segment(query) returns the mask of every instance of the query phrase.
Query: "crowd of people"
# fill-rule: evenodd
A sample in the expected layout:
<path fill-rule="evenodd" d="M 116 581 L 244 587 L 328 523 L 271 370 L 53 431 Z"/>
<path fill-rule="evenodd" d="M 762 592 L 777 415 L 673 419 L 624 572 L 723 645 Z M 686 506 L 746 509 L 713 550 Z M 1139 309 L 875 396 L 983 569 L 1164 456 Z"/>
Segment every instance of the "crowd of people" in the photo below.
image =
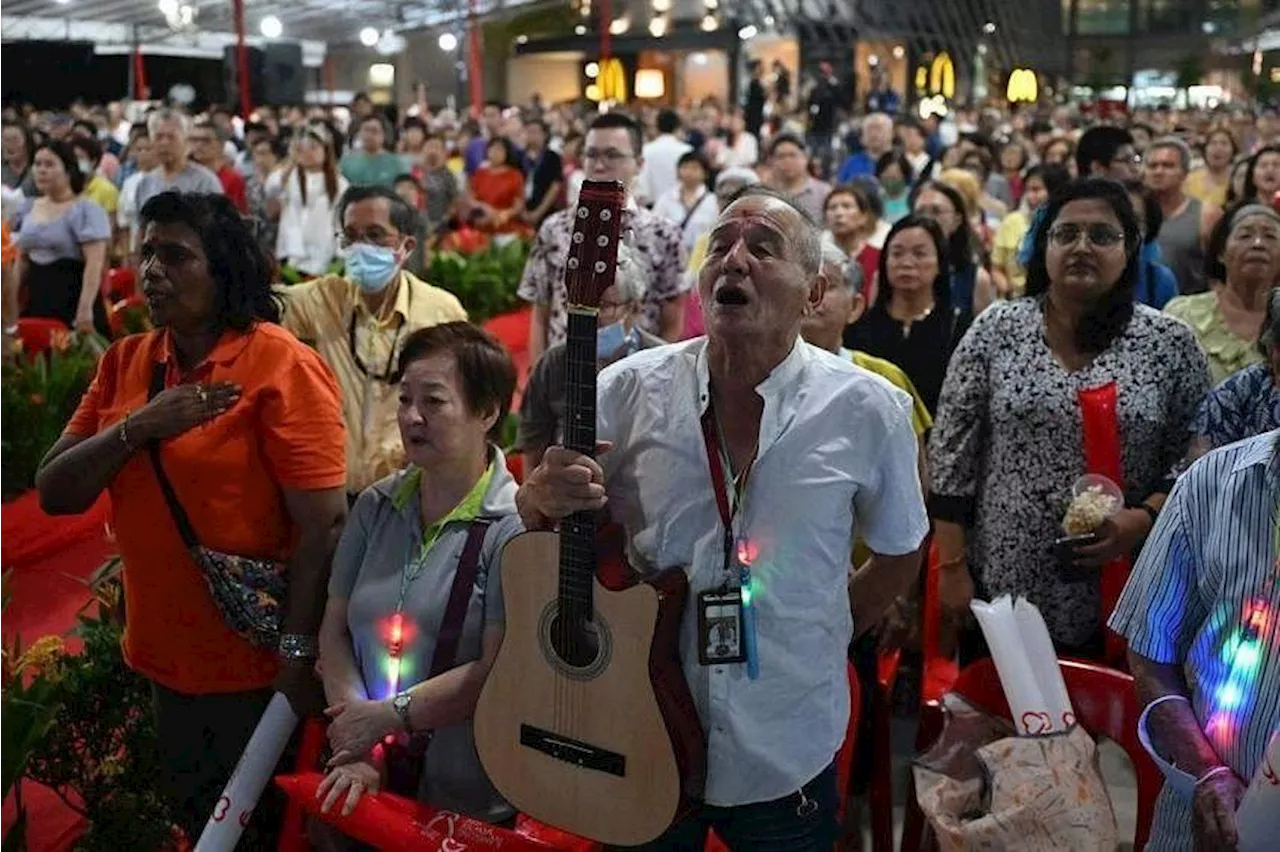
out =
<path fill-rule="evenodd" d="M 511 536 L 605 504 L 626 530 L 636 568 L 687 567 L 694 592 L 749 583 L 759 631 L 759 680 L 734 665 L 700 665 L 693 608 L 685 615 L 685 671 L 711 744 L 706 800 L 653 849 L 696 849 L 710 826 L 733 848 L 827 850 L 837 830 L 832 757 L 844 737 L 848 641 L 919 607 L 916 577 L 927 536 L 937 544 L 940 600 L 952 645 L 964 661 L 987 653 L 966 612 L 972 598 L 1022 594 L 1040 607 L 1060 654 L 1103 661 L 1107 621 L 1127 639 L 1142 701 L 1162 701 L 1150 737 L 1199 782 L 1189 799 L 1166 786 L 1151 843 L 1159 850 L 1232 843 L 1231 812 L 1280 718 L 1280 618 L 1263 626 L 1254 692 L 1228 709 L 1214 704 L 1232 670 L 1217 651 L 1260 602 L 1280 613 L 1272 546 L 1280 431 L 1280 127 L 1269 112 L 1155 109 L 1106 123 L 1070 106 L 1044 111 L 963 110 L 919 120 L 884 90 L 851 118 L 822 106 L 831 89 L 815 85 L 797 105 L 784 75 L 754 66 L 745 104 L 596 112 L 569 105 L 486 103 L 473 120 L 415 103 L 396 119 L 361 95 L 345 111 L 261 108 L 251 117 L 159 107 L 130 124 L 118 105 L 59 114 L 6 110 L 3 138 L 6 237 L 5 331 L 26 315 L 104 330 L 101 278 L 111 263 L 135 266 L 156 331 L 118 341 L 40 473 L 38 488 L 49 512 L 80 512 L 109 489 L 126 573 L 128 663 L 154 683 L 165 768 L 183 828 L 197 834 L 274 684 L 305 714 L 327 708 L 332 758 L 322 792 L 326 809 L 385 786 L 497 823 L 513 816 L 480 767 L 467 723 L 504 631 L 498 554 Z M 617 276 L 598 306 L 599 434 L 612 448 L 597 461 L 563 449 L 568 256 L 581 181 L 619 181 L 629 188 Z M 452 230 L 533 242 L 517 293 L 531 308 L 529 375 L 428 275 L 430 253 Z M 1111 388 L 1123 504 L 1083 542 L 1057 544 L 1074 483 L 1087 469 L 1081 395 Z M 229 624 L 200 579 L 210 555 L 277 563 L 290 579 L 278 652 Z M 706 416 L 715 419 L 737 509 L 722 521 L 700 460 Z M 518 386 L 523 484 L 513 479 L 497 439 Z M 734 576 L 721 576 L 720 526 L 759 550 Z M 1133 557 L 1135 576 L 1117 605 L 1101 593 L 1101 568 Z M 458 624 L 442 624 L 458 576 L 475 586 Z M 389 734 L 410 740 L 396 760 L 373 758 Z"/>

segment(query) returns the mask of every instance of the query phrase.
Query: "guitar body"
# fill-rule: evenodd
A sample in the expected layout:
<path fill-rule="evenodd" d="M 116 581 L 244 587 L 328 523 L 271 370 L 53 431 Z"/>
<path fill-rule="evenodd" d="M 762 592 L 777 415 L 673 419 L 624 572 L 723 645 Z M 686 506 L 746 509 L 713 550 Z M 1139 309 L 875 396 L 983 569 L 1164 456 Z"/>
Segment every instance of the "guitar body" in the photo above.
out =
<path fill-rule="evenodd" d="M 637 845 L 655 839 L 675 821 L 687 799 L 701 794 L 705 773 L 705 738 L 680 665 L 678 645 L 688 580 L 678 568 L 641 582 L 621 560 L 601 561 L 594 582 L 594 653 L 585 665 L 567 665 L 552 640 L 559 588 L 560 536 L 536 531 L 512 539 L 502 556 L 503 597 L 506 610 L 505 638 L 479 699 L 473 723 L 480 760 L 494 785 L 513 806 L 544 823 L 611 845 Z"/>

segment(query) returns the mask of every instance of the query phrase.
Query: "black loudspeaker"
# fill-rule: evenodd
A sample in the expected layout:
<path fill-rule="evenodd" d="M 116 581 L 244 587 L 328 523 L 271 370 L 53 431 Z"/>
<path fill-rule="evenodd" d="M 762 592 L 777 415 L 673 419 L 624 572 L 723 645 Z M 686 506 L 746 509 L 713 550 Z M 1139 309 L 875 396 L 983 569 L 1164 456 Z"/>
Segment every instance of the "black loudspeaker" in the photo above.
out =
<path fill-rule="evenodd" d="M 271 105 L 301 105 L 305 97 L 306 81 L 301 44 L 294 42 L 267 43 L 264 50 L 263 83 L 263 103 Z"/>
<path fill-rule="evenodd" d="M 224 94 L 224 103 L 238 112 L 241 102 L 239 66 L 237 46 L 233 44 L 224 47 L 223 70 Z M 257 106 L 264 103 L 264 53 L 260 48 L 245 46 L 251 105 Z"/>
<path fill-rule="evenodd" d="M 272 42 L 262 48 L 246 46 L 252 105 L 300 105 L 305 100 L 306 78 L 301 45 L 295 42 Z M 239 108 L 240 98 L 237 50 L 235 44 L 224 47 L 223 74 L 226 104 Z"/>

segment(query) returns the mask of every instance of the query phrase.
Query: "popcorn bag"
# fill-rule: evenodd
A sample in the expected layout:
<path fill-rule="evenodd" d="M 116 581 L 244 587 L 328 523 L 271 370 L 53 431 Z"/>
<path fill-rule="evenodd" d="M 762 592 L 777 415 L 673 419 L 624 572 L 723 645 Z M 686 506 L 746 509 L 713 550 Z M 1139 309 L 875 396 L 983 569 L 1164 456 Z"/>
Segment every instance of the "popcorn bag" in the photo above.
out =
<path fill-rule="evenodd" d="M 961 702 L 953 695 L 944 696 L 949 718 L 941 739 L 913 767 L 919 804 L 942 850 L 1016 850 L 1031 852 L 1054 850 L 1114 850 L 1119 839 L 1115 816 L 1097 764 L 1097 749 L 1091 737 L 1078 725 L 1044 620 L 1036 607 L 1020 597 L 1016 603 L 1006 595 L 993 602 L 974 601 L 971 605 L 985 636 L 1013 719 L 1015 736 L 1001 735 L 999 724 L 979 725 L 974 719 L 985 715 L 971 708 L 956 712 Z"/>

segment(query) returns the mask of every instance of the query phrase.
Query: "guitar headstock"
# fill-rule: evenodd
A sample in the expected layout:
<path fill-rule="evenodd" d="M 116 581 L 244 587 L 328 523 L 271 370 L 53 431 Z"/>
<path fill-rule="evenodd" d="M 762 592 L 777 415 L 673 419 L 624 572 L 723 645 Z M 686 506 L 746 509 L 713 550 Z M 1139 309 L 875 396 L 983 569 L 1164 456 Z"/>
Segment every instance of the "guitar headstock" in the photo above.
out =
<path fill-rule="evenodd" d="M 603 293 L 615 280 L 622 214 L 626 196 L 624 184 L 614 181 L 587 181 L 583 182 L 573 220 L 574 224 L 566 267 L 565 280 L 569 305 L 593 308 L 598 307 Z"/>

